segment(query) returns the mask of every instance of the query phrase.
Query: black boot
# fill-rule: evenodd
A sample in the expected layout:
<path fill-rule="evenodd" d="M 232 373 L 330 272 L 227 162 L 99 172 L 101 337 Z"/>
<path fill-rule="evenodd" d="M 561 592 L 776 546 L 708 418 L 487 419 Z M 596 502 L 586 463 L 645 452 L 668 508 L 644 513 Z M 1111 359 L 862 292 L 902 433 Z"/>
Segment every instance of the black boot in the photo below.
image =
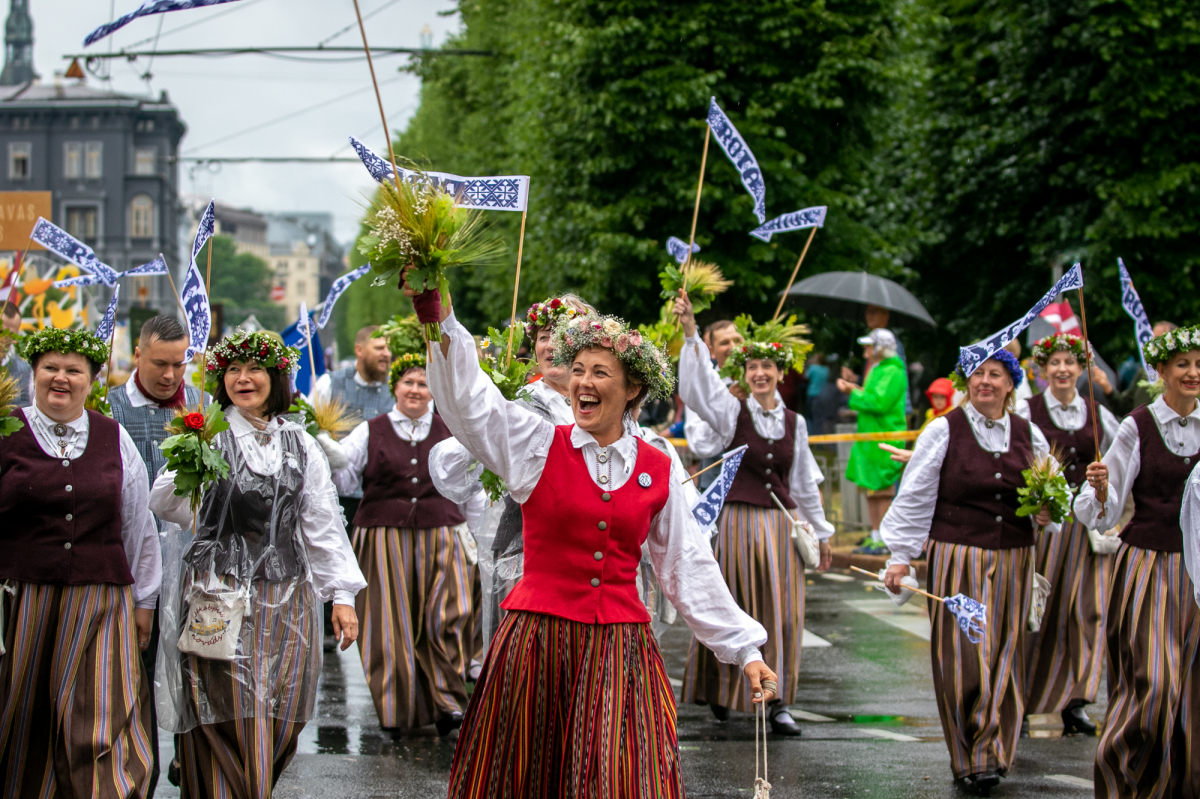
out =
<path fill-rule="evenodd" d="M 974 788 L 979 795 L 983 797 L 988 797 L 992 788 L 997 787 L 1000 783 L 1001 779 L 999 775 L 996 771 L 989 771 L 967 776 L 964 780 Z"/>
<path fill-rule="evenodd" d="M 709 704 L 710 710 L 715 720 L 722 722 L 728 721 L 729 717 L 729 708 L 715 704 Z"/>
<path fill-rule="evenodd" d="M 1019 737 L 1022 738 L 1030 738 L 1030 728 L 1028 716 L 1023 716 Z"/>
<path fill-rule="evenodd" d="M 436 728 L 439 736 L 444 737 L 461 727 L 463 720 L 463 714 L 457 711 L 441 716 L 435 723 Z"/>
<path fill-rule="evenodd" d="M 793 737 L 800 736 L 802 732 L 801 728 L 791 716 L 787 706 L 781 703 L 775 703 L 768 706 L 767 712 L 772 730 L 776 734 Z"/>
<path fill-rule="evenodd" d="M 1086 703 L 1081 700 L 1072 700 L 1061 712 L 1064 728 L 1063 735 L 1078 733 L 1093 737 L 1097 731 L 1097 725 L 1089 718 L 1084 710 Z"/>

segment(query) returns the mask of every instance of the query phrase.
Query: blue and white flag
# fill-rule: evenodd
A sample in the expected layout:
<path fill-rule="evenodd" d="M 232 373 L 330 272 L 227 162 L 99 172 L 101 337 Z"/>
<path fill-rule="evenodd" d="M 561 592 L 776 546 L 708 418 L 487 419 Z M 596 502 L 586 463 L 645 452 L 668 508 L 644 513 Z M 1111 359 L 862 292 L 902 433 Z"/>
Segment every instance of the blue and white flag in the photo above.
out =
<path fill-rule="evenodd" d="M 84 40 L 85 47 L 107 36 L 138 18 L 155 14 L 221 4 L 236 1 L 234 0 L 148 0 L 135 10 L 99 27 L 90 33 Z"/>
<path fill-rule="evenodd" d="M 72 263 L 87 273 L 98 276 L 106 287 L 115 285 L 119 273 L 99 260 L 92 249 L 46 219 L 39 217 L 30 235 L 32 239 L 50 251 Z"/>
<path fill-rule="evenodd" d="M 1119 274 L 1122 290 L 1122 305 L 1126 313 L 1133 319 L 1135 326 L 1135 335 L 1138 345 L 1138 353 L 1149 382 L 1156 382 L 1158 378 L 1156 370 L 1147 364 L 1143 347 L 1153 336 L 1152 328 L 1139 296 L 1135 289 L 1128 271 L 1121 258 L 1118 258 Z"/>
<path fill-rule="evenodd" d="M 743 184 L 755 201 L 754 212 L 760 224 L 766 222 L 765 197 L 765 185 L 762 173 L 753 154 L 736 128 L 717 104 L 715 97 L 712 97 L 708 114 L 707 121 L 714 137 L 740 174 Z"/>
<path fill-rule="evenodd" d="M 981 644 L 987 626 L 986 605 L 962 594 L 958 594 L 943 599 L 945 608 L 955 617 L 961 630 L 972 644 Z"/>
<path fill-rule="evenodd" d="M 312 361 L 307 357 L 301 357 L 298 370 L 292 373 L 292 382 L 295 389 L 310 397 L 315 386 L 316 379 L 326 373 L 324 352 L 318 331 L 311 331 L 311 339 L 305 337 L 297 322 L 290 325 L 279 334 L 286 345 L 302 349 L 308 346 L 311 340 L 313 357 Z M 312 372 L 313 365 L 316 369 L 315 378 Z"/>
<path fill-rule="evenodd" d="M 104 317 L 100 321 L 95 331 L 96 337 L 102 340 L 108 340 L 112 334 L 115 326 L 120 284 L 113 286 L 113 294 Z"/>
<path fill-rule="evenodd" d="M 980 342 L 961 348 L 959 362 L 965 375 L 969 377 L 982 363 L 1019 336 L 1058 295 L 1069 290 L 1080 289 L 1084 286 L 1080 264 L 1076 263 L 1022 318 Z"/>
<path fill-rule="evenodd" d="M 181 287 L 181 300 L 189 333 L 189 345 L 184 359 L 190 361 L 195 355 L 206 348 L 212 325 L 211 311 L 207 289 L 196 260 L 205 243 L 211 238 L 215 229 L 214 203 L 210 201 L 199 223 L 191 254 L 187 271 Z"/>
<path fill-rule="evenodd" d="M 688 260 L 689 250 L 688 244 L 676 237 L 672 236 L 667 239 L 666 246 L 669 253 L 679 264 L 683 264 Z M 692 254 L 699 252 L 701 248 L 700 245 L 693 243 L 690 250 Z"/>
<path fill-rule="evenodd" d="M 53 284 L 54 288 L 84 287 L 104 284 L 103 278 L 97 275 L 91 274 L 86 274 L 75 277 L 68 278 L 54 282 Z"/>
<path fill-rule="evenodd" d="M 322 307 L 317 323 L 318 329 L 323 329 L 329 321 L 335 304 L 340 297 L 353 282 L 367 274 L 372 266 L 368 263 L 338 278 L 334 281 Z"/>
<path fill-rule="evenodd" d="M 158 257 L 151 261 L 123 272 L 119 273 L 119 277 L 150 276 L 167 275 L 169 271 L 168 267 L 161 253 Z"/>
<path fill-rule="evenodd" d="M 528 200 L 529 176 L 464 177 L 440 172 L 420 172 L 397 167 L 396 171 L 402 180 L 416 182 L 424 179 L 454 196 L 461 206 L 480 209 L 525 212 Z M 394 180 L 392 165 L 389 161 L 380 157 L 351 135 L 350 141 L 367 170 L 378 183 Z"/>
<path fill-rule="evenodd" d="M 306 303 L 305 301 L 301 301 L 299 308 L 298 319 L 296 325 L 297 332 L 301 337 L 307 347 L 307 342 L 311 337 L 311 322 Z"/>
<path fill-rule="evenodd" d="M 815 206 L 779 216 L 750 232 L 750 235 L 769 243 L 773 234 L 793 231 L 815 227 L 823 227 L 827 211 L 827 206 Z"/>
<path fill-rule="evenodd" d="M 727 495 L 733 483 L 739 467 L 747 451 L 748 445 L 743 445 L 724 454 L 724 458 L 719 475 L 703 494 L 691 510 L 695 519 L 702 530 L 706 530 L 712 527 L 718 518 Z"/>

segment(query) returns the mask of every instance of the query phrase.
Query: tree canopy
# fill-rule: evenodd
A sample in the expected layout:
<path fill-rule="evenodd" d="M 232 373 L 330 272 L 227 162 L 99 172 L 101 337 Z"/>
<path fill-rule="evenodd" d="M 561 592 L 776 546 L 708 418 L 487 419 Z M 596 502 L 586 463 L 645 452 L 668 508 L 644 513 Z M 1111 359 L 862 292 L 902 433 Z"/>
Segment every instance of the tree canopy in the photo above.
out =
<path fill-rule="evenodd" d="M 224 304 L 226 324 L 233 326 L 241 323 L 245 317 L 253 313 L 266 330 L 280 330 L 288 324 L 282 307 L 271 301 L 270 295 L 274 274 L 267 261 L 250 253 L 237 253 L 233 238 L 218 235 L 212 237 L 208 246 L 212 246 L 212 277 L 210 291 L 211 302 Z M 207 250 L 202 250 L 197 259 L 202 266 L 207 260 Z"/>

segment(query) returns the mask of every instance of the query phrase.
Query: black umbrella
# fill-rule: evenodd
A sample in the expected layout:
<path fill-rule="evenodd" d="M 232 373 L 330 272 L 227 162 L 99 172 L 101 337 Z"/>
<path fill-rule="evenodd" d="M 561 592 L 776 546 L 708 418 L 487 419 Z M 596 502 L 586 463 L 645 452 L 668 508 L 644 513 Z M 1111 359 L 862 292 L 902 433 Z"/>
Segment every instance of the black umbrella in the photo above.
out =
<path fill-rule="evenodd" d="M 863 319 L 864 305 L 875 305 L 889 310 L 891 314 L 891 325 L 900 327 L 918 325 L 936 329 L 937 324 L 913 294 L 892 280 L 863 272 L 827 272 L 812 276 L 794 285 L 789 292 L 789 298 L 796 307 L 822 314 L 858 320 Z"/>

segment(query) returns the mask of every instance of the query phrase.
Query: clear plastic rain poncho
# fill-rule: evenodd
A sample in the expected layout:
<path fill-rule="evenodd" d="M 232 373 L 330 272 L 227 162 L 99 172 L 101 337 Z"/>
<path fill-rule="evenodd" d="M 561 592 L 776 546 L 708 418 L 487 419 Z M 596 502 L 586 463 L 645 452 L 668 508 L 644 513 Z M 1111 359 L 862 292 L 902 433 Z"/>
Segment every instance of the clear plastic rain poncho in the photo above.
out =
<path fill-rule="evenodd" d="M 160 601 L 160 648 L 155 680 L 159 726 L 177 734 L 201 725 L 255 716 L 302 722 L 312 717 L 322 660 L 322 616 L 300 530 L 299 515 L 304 499 L 307 456 L 301 428 L 291 427 L 277 432 L 283 460 L 278 473 L 266 477 L 251 470 L 228 430 L 214 440 L 230 466 L 230 475 L 204 491 L 194 532 L 169 523 L 163 534 L 163 580 Z M 231 661 L 179 652 L 179 639 L 184 626 L 194 622 L 191 615 L 201 601 L 219 596 L 245 605 Z"/>

